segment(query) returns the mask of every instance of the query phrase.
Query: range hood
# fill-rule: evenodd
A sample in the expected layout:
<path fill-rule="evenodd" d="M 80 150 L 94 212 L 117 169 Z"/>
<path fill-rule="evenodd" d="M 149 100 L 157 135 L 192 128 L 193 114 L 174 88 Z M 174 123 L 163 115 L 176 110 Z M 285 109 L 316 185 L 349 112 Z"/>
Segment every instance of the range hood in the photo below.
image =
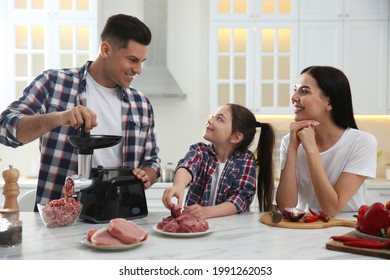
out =
<path fill-rule="evenodd" d="M 143 66 L 142 73 L 136 76 L 132 83 L 132 87 L 138 89 L 148 97 L 160 97 L 183 98 L 187 97 L 183 92 L 171 73 L 167 67 L 167 0 L 161 0 L 157 1 L 153 0 L 144 0 L 144 18 L 143 20 L 150 29 L 152 33 L 152 39 L 151 43 L 148 47 L 148 56 Z"/>

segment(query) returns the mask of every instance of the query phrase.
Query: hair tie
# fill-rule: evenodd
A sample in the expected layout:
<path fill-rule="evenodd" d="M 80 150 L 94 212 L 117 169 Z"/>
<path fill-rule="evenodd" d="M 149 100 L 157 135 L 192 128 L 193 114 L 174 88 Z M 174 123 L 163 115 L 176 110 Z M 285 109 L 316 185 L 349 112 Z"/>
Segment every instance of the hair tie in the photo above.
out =
<path fill-rule="evenodd" d="M 262 123 L 258 121 L 256 121 L 256 127 L 262 127 Z"/>

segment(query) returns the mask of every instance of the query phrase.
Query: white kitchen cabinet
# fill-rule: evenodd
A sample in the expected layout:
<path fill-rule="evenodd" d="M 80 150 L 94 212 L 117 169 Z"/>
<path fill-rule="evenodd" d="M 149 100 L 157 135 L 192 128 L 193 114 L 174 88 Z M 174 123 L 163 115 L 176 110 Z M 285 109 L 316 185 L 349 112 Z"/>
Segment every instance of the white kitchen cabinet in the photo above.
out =
<path fill-rule="evenodd" d="M 296 20 L 298 15 L 298 0 L 210 0 L 210 15 L 211 20 L 234 21 L 246 21 L 250 20 L 255 21 L 260 19 L 263 20 Z"/>
<path fill-rule="evenodd" d="M 369 180 L 365 181 L 367 182 L 366 203 L 367 205 L 371 205 L 376 202 L 380 202 L 385 204 L 388 201 L 390 201 L 390 181 L 382 178 L 381 179 Z"/>
<path fill-rule="evenodd" d="M 171 183 L 155 183 L 150 188 L 145 191 L 145 193 L 147 200 L 148 211 L 151 212 L 162 212 L 166 211 L 167 213 L 169 212 L 165 207 L 162 202 L 162 197 L 165 189 L 173 184 Z"/>
<path fill-rule="evenodd" d="M 211 0 L 210 6 L 210 113 L 214 112 L 218 106 L 228 103 L 236 103 L 247 107 L 255 113 L 268 114 L 292 114 L 290 95 L 296 76 L 298 36 L 297 13 L 298 1 L 277 0 L 273 1 L 268 0 L 256 1 L 223 0 L 215 1 Z"/>
<path fill-rule="evenodd" d="M 310 65 L 328 65 L 336 67 L 342 70 L 348 78 L 351 86 L 355 114 L 387 114 L 389 108 L 387 104 L 387 91 L 389 48 L 388 44 L 389 30 L 388 1 L 376 0 L 372 1 L 364 0 L 353 1 L 331 0 L 302 0 L 300 4 L 299 37 L 299 71 Z"/>
<path fill-rule="evenodd" d="M 390 187 L 387 188 L 383 187 L 371 187 L 373 188 L 368 188 L 366 196 L 366 203 L 367 205 L 371 205 L 376 202 L 380 202 L 384 204 L 386 204 L 387 201 L 390 201 Z"/>
<path fill-rule="evenodd" d="M 312 65 L 329 65 L 341 69 L 347 76 L 351 85 L 355 114 L 389 114 L 390 98 L 388 98 L 389 62 L 389 0 L 303 0 L 299 1 L 267 0 L 211 0 L 210 5 L 210 112 L 213 113 L 218 106 L 229 102 L 242 104 L 258 114 L 292 114 L 290 97 L 293 86 L 301 70 Z"/>
<path fill-rule="evenodd" d="M 166 188 L 170 187 L 174 183 L 164 183 L 158 182 L 154 184 L 150 188 L 145 191 L 146 196 L 147 200 L 148 211 L 151 212 L 167 212 L 169 215 L 169 211 L 165 207 L 162 202 L 163 193 Z M 186 187 L 184 198 L 186 197 L 188 189 Z M 172 203 L 176 203 L 175 197 Z"/>
<path fill-rule="evenodd" d="M 315 21 L 330 20 L 387 20 L 388 16 L 389 0 L 300 0 L 299 3 L 300 7 L 299 8 L 300 20 L 311 20 Z"/>

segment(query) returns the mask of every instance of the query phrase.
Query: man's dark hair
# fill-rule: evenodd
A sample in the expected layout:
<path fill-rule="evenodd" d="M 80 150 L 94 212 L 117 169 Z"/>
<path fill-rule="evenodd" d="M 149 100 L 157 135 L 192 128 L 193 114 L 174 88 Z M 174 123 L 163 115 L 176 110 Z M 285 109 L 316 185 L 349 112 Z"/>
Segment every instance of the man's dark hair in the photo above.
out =
<path fill-rule="evenodd" d="M 138 43 L 146 46 L 150 44 L 152 36 L 149 28 L 141 21 L 137 18 L 129 15 L 121 14 L 117 14 L 109 17 L 103 30 L 100 37 L 101 41 L 108 41 L 111 45 L 117 49 L 126 48 L 128 44 L 128 42 L 132 40 Z"/>

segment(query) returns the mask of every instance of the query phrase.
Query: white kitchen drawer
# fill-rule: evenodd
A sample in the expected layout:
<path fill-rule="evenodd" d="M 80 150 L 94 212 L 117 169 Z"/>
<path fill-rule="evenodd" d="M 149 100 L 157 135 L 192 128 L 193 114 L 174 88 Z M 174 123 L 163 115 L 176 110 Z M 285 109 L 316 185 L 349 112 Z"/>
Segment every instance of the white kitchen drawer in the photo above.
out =
<path fill-rule="evenodd" d="M 383 179 L 376 179 L 374 180 L 367 180 L 367 182 L 366 204 L 370 205 L 376 202 L 380 202 L 385 204 L 386 202 L 390 200 L 390 181 Z"/>
<path fill-rule="evenodd" d="M 163 193 L 166 188 L 172 186 L 172 183 L 155 183 L 153 186 L 145 191 L 146 196 L 147 200 L 148 210 L 150 212 L 170 212 L 165 207 L 162 202 Z M 187 192 L 187 188 L 185 194 L 186 197 Z"/>
<path fill-rule="evenodd" d="M 383 188 L 377 187 L 379 188 L 369 188 L 366 195 L 366 204 L 369 205 L 370 205 L 376 202 L 380 202 L 384 204 L 388 201 L 390 201 L 390 189 L 388 188 Z"/>

